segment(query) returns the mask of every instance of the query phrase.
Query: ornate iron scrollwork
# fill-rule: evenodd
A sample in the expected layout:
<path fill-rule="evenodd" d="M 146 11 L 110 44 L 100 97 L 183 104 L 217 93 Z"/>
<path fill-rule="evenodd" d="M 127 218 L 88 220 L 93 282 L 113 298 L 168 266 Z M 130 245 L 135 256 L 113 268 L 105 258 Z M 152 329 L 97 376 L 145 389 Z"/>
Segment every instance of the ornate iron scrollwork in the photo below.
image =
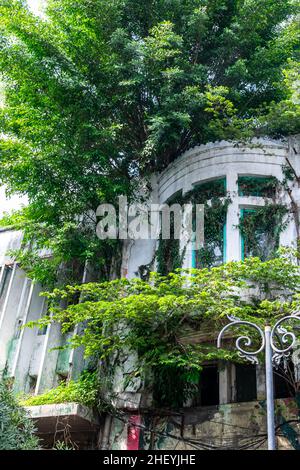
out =
<path fill-rule="evenodd" d="M 281 361 L 287 359 L 291 353 L 296 343 L 297 339 L 296 335 L 282 326 L 283 323 L 289 320 L 300 320 L 300 311 L 291 315 L 284 317 L 275 323 L 272 329 L 270 338 L 272 351 L 273 351 L 272 360 L 275 366 L 278 367 Z M 217 343 L 218 349 L 221 345 L 222 337 L 226 330 L 230 328 L 245 325 L 254 329 L 259 334 L 260 340 L 260 347 L 252 351 L 247 348 L 251 348 L 253 341 L 248 335 L 242 335 L 237 338 L 235 343 L 240 357 L 245 358 L 251 362 L 257 364 L 258 362 L 258 354 L 264 350 L 265 346 L 265 339 L 264 332 L 261 327 L 254 323 L 240 319 L 236 317 L 227 315 L 230 323 L 223 327 L 218 336 Z M 277 343 L 280 342 L 280 347 L 276 346 L 275 341 L 275 336 L 277 339 Z"/>
<path fill-rule="evenodd" d="M 293 314 L 282 318 L 276 322 L 272 329 L 270 338 L 271 346 L 273 353 L 272 359 L 274 364 L 278 367 L 281 361 L 287 359 L 290 355 L 297 341 L 297 338 L 294 332 L 288 330 L 281 325 L 289 320 L 300 320 L 300 311 Z M 280 344 L 280 348 L 276 346 L 275 341 L 275 337 Z M 284 345 L 288 345 L 285 348 Z"/>
<path fill-rule="evenodd" d="M 225 331 L 230 328 L 242 325 L 246 325 L 250 327 L 255 329 L 259 334 L 261 341 L 261 346 L 257 349 L 253 351 L 244 349 L 245 347 L 248 348 L 252 346 L 252 340 L 249 336 L 245 335 L 239 336 L 236 340 L 236 347 L 238 351 L 240 357 L 245 358 L 251 362 L 257 364 L 258 360 L 257 355 L 262 352 L 265 346 L 265 339 L 263 330 L 259 326 L 254 323 L 247 321 L 242 320 L 236 317 L 227 315 L 227 317 L 230 321 L 230 323 L 224 327 L 220 332 L 218 336 L 217 345 L 219 349 L 222 337 Z"/>

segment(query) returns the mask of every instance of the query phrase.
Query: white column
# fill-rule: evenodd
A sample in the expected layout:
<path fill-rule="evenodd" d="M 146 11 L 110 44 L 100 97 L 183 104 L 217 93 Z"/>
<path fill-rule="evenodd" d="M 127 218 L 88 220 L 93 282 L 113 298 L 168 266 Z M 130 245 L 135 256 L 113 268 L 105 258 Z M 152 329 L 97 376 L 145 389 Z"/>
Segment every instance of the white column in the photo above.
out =
<path fill-rule="evenodd" d="M 232 202 L 228 207 L 227 213 L 226 234 L 226 261 L 237 261 L 241 259 L 241 251 L 240 232 L 238 227 L 239 221 L 238 184 L 237 183 L 238 175 L 234 167 L 228 168 L 226 181 L 227 183 L 227 192 L 229 192 Z"/>
<path fill-rule="evenodd" d="M 61 327 L 59 323 L 54 322 L 48 325 L 46 333 L 42 352 L 42 356 L 35 390 L 35 394 L 40 394 L 54 387 L 58 384 L 58 377 L 56 371 L 58 355 L 59 355 L 59 350 L 55 348 L 62 345 L 63 340 L 61 331 Z M 65 308 L 67 303 L 63 300 L 60 305 L 61 308 Z"/>
<path fill-rule="evenodd" d="M 233 366 L 231 363 L 225 362 L 221 362 L 219 368 L 219 403 L 222 404 L 227 404 L 232 402 L 232 374 Z"/>
<path fill-rule="evenodd" d="M 38 331 L 38 328 L 25 328 L 21 330 L 20 340 L 20 345 L 17 359 L 16 357 L 15 374 L 15 390 L 26 391 L 28 384 L 28 379 L 30 363 L 32 356 Z M 23 320 L 23 325 L 30 321 L 36 321 L 41 317 L 43 309 L 44 298 L 39 295 L 42 290 L 41 286 L 32 283 L 31 285 Z"/>
<path fill-rule="evenodd" d="M 15 329 L 18 309 L 23 289 L 22 289 L 25 279 L 25 275 L 23 271 L 19 269 L 15 263 L 12 270 L 12 271 L 1 314 L 0 321 L 0 371 L 2 371 L 5 367 L 7 359 L 7 353 L 10 341 L 14 338 Z"/>

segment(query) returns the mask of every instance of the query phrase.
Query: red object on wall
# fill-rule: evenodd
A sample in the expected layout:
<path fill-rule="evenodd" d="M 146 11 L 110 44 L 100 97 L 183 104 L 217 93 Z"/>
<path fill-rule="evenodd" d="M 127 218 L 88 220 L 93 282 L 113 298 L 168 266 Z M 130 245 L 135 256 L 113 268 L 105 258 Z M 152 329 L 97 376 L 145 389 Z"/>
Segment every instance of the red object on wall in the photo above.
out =
<path fill-rule="evenodd" d="M 140 426 L 141 422 L 141 417 L 138 415 L 132 415 L 129 420 L 129 422 L 127 430 L 127 450 L 139 450 Z"/>

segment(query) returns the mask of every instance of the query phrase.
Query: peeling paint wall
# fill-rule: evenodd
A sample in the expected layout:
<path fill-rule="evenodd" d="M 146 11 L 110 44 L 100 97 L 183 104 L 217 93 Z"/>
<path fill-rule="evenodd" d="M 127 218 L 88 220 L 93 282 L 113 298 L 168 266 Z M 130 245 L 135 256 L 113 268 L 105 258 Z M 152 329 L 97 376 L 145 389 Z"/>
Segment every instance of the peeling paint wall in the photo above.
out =
<path fill-rule="evenodd" d="M 123 421 L 114 418 L 110 440 L 111 449 L 128 449 L 138 445 L 138 449 L 151 450 L 192 450 L 196 448 L 202 450 L 209 449 L 262 450 L 267 448 L 266 431 L 266 410 L 265 401 L 222 405 L 215 407 L 193 408 L 184 410 L 167 416 L 133 415 L 127 414 Z M 277 441 L 279 449 L 299 450 L 298 438 L 300 430 L 300 423 L 290 422 L 298 419 L 298 410 L 297 403 L 292 399 L 276 400 L 276 419 L 277 425 L 281 425 Z M 135 441 L 131 437 L 135 435 Z"/>

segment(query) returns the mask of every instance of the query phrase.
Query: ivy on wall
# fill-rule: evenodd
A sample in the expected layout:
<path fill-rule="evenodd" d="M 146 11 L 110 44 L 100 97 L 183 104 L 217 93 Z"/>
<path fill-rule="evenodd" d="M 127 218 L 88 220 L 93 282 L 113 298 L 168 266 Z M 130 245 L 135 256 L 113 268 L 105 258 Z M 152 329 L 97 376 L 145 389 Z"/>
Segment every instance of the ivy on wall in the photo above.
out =
<path fill-rule="evenodd" d="M 257 257 L 264 261 L 274 257 L 279 246 L 280 237 L 280 233 L 286 228 L 287 222 L 285 218 L 289 210 L 283 205 L 277 204 L 267 204 L 262 207 L 254 209 L 243 209 L 241 212 L 239 227 L 242 235 L 242 258 L 244 258 L 252 256 Z"/>
<path fill-rule="evenodd" d="M 238 185 L 238 192 L 239 196 L 252 196 L 268 198 L 274 198 L 278 187 L 278 181 L 276 177 L 271 176 L 267 177 L 253 176 L 239 176 L 237 181 Z"/>
<path fill-rule="evenodd" d="M 220 178 L 202 183 L 196 186 L 191 192 L 187 194 L 187 199 L 194 204 L 204 204 L 204 246 L 198 250 L 195 250 L 195 268 L 211 267 L 223 263 L 224 243 L 224 229 L 226 222 L 227 208 L 231 201 L 226 192 L 226 178 Z"/>
<path fill-rule="evenodd" d="M 286 217 L 288 210 L 286 206 L 276 203 L 275 198 L 280 184 L 276 177 L 239 176 L 238 181 L 239 195 L 264 197 L 266 201 L 265 206 L 253 209 L 242 209 L 239 226 L 242 238 L 242 257 L 256 256 L 263 260 L 272 258 L 279 246 L 280 233 L 286 228 L 287 222 Z M 215 179 L 198 185 L 191 191 L 183 196 L 178 196 L 171 202 L 200 204 L 204 204 L 204 246 L 195 252 L 194 267 L 201 268 L 215 266 L 224 262 L 225 229 L 227 210 L 231 200 L 226 191 L 226 179 Z M 158 271 L 164 275 L 182 266 L 183 255 L 180 251 L 179 240 L 160 240 L 157 254 L 158 266 Z"/>
<path fill-rule="evenodd" d="M 287 207 L 282 204 L 278 204 L 274 202 L 266 201 L 264 206 L 253 209 L 242 209 L 241 212 L 239 226 L 242 238 L 242 259 L 251 256 L 256 256 L 264 261 L 274 257 L 279 246 L 280 235 L 287 225 L 288 221 L 286 217 L 289 211 Z M 264 190 L 268 191 L 270 182 L 266 181 L 267 187 L 260 186 L 260 190 L 264 193 Z M 278 185 L 278 180 L 276 187 L 272 182 L 272 192 Z"/>
<path fill-rule="evenodd" d="M 288 221 L 287 215 L 289 211 L 288 207 L 282 204 L 276 202 L 276 195 L 281 188 L 287 190 L 286 183 L 286 175 L 283 182 L 272 176 L 265 177 L 253 176 L 239 176 L 238 181 L 238 190 L 240 196 L 253 196 L 266 198 L 264 207 L 247 208 L 241 209 L 239 227 L 242 238 L 242 258 L 253 256 L 259 257 L 262 260 L 267 260 L 274 257 L 279 246 L 280 239 L 280 235 L 287 225 Z"/>
<path fill-rule="evenodd" d="M 160 274 L 165 275 L 178 269 L 182 267 L 182 265 L 185 253 L 185 249 L 181 250 L 180 244 L 180 240 L 174 237 L 174 214 L 172 211 L 170 214 L 170 239 L 162 239 L 162 231 L 160 234 L 156 254 L 157 270 Z M 182 205 L 184 200 L 181 194 L 177 194 L 170 198 L 167 202 L 170 207 L 174 204 L 178 204 Z"/>
<path fill-rule="evenodd" d="M 88 264 L 90 277 L 95 281 L 102 281 L 120 274 L 122 255 L 122 245 L 120 240 L 100 240 L 96 234 L 96 222 L 90 215 L 78 216 L 76 221 L 66 221 L 62 227 L 52 224 L 36 223 L 32 218 L 32 210 L 30 206 L 3 216 L 0 220 L 0 227 L 6 227 L 12 230 L 21 230 L 24 234 L 21 249 L 9 251 L 10 256 L 16 260 L 21 268 L 25 270 L 28 277 L 42 284 L 45 288 L 52 289 L 57 286 L 81 282 L 85 268 Z M 42 251 L 45 256 L 40 256 Z"/>
<path fill-rule="evenodd" d="M 226 221 L 227 208 L 231 201 L 226 192 L 226 178 L 220 178 L 196 185 L 193 189 L 184 195 L 178 195 L 168 202 L 170 204 L 176 203 L 181 204 L 204 204 L 204 246 L 195 251 L 195 268 L 211 267 L 220 264 L 224 261 L 223 255 L 224 251 L 224 229 Z M 171 217 L 171 240 L 165 240 L 160 239 L 157 254 L 158 272 L 164 275 L 178 268 L 182 267 L 184 256 L 184 250 L 180 251 L 180 245 L 178 240 L 172 238 L 173 220 Z"/>

